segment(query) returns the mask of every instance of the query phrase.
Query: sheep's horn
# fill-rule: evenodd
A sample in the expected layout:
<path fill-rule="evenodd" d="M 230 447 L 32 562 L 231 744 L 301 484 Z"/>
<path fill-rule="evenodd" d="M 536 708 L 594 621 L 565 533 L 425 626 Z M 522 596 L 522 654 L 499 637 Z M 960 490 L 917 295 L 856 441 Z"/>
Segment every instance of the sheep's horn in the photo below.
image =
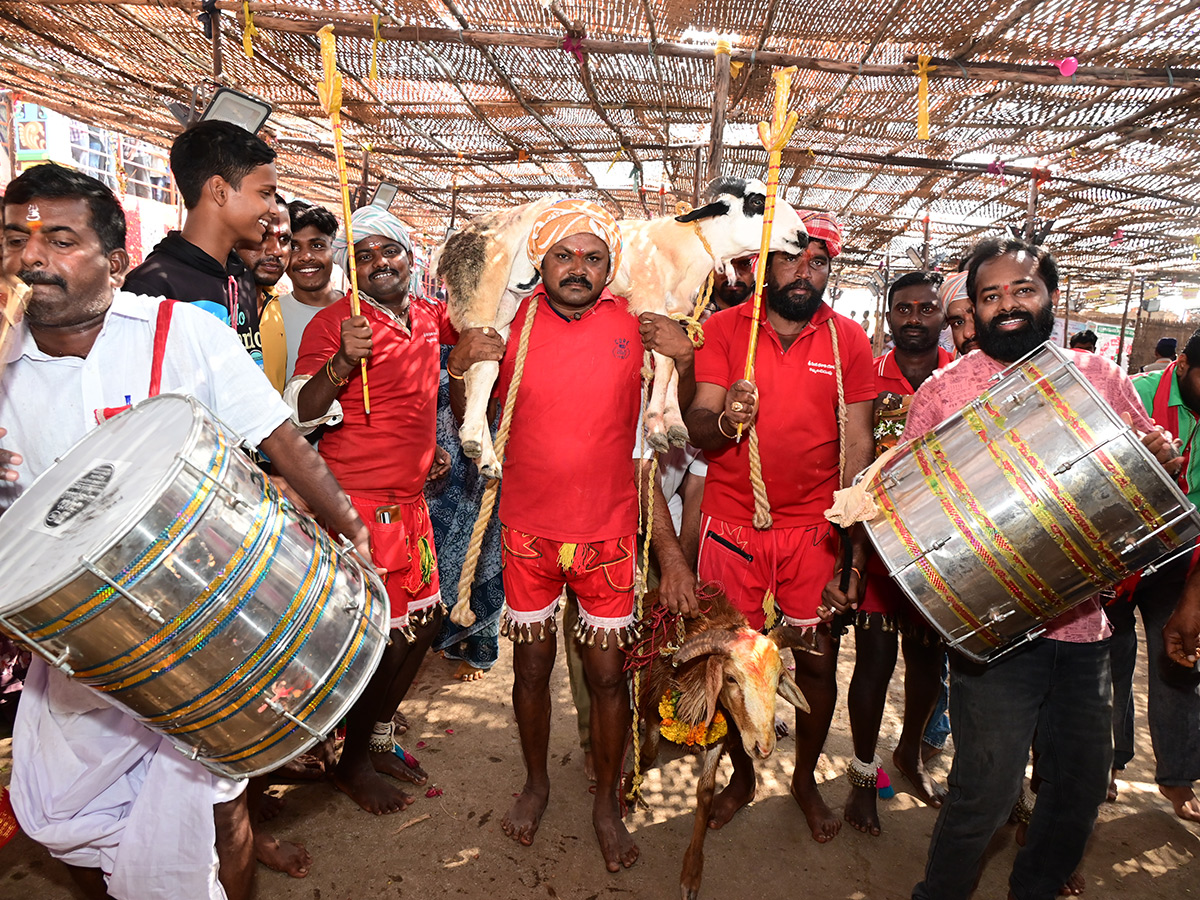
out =
<path fill-rule="evenodd" d="M 674 664 L 679 665 L 701 656 L 715 653 L 728 654 L 730 645 L 734 642 L 735 636 L 732 632 L 721 629 L 701 632 L 687 639 L 673 657 Z"/>
<path fill-rule="evenodd" d="M 782 625 L 772 630 L 768 636 L 776 645 L 780 649 L 798 649 L 813 655 L 823 655 L 816 648 L 806 635 L 805 629 L 787 625 Z"/>
<path fill-rule="evenodd" d="M 787 669 L 781 669 L 777 690 L 778 694 L 799 710 L 806 713 L 810 712 L 810 706 L 796 682 Z"/>

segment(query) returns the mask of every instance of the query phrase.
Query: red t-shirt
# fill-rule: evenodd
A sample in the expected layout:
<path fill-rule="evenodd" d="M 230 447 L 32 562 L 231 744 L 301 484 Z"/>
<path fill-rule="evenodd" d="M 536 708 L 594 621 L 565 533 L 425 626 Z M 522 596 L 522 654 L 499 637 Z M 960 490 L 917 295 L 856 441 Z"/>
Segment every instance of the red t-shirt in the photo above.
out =
<path fill-rule="evenodd" d="M 370 416 L 364 412 L 360 367 L 356 367 L 349 383 L 337 393 L 344 417 L 340 424 L 327 429 L 320 438 L 319 451 L 343 489 L 353 495 L 388 503 L 407 501 L 421 495 L 434 454 L 440 361 L 439 343 L 453 344 L 458 340 L 442 304 L 414 297 L 410 303 L 408 330 L 381 308 L 364 300 L 360 310 L 371 324 L 373 345 L 367 364 Z M 340 346 L 340 324 L 351 315 L 348 296 L 319 311 L 306 328 L 298 352 L 295 375 L 317 375 Z"/>
<path fill-rule="evenodd" d="M 636 318 L 628 312 L 627 301 L 605 290 L 598 302 L 578 319 L 564 319 L 547 304 L 542 286 L 518 308 L 499 375 L 499 396 L 503 400 L 511 383 L 520 333 L 530 301 L 539 301 L 515 404 L 504 463 L 499 516 L 509 528 L 558 541 L 589 542 L 628 536 L 636 533 L 638 504 L 633 455 L 640 420 L 642 347 Z"/>
<path fill-rule="evenodd" d="M 827 321 L 832 318 L 837 329 L 846 404 L 874 400 L 876 391 L 870 343 L 860 325 L 823 304 L 785 353 L 777 332 L 763 314 L 753 377 L 759 392 L 758 430 L 765 484 L 775 525 L 782 527 L 808 526 L 825 522 L 824 511 L 830 507 L 837 484 L 839 445 L 836 415 L 837 397 L 832 340 Z M 705 325 L 705 344 L 696 354 L 696 382 L 712 383 L 726 389 L 743 377 L 752 317 L 751 304 L 745 303 L 714 314 Z M 749 477 L 749 442 L 745 439 L 705 453 L 709 464 L 702 506 L 703 513 L 734 524 L 753 524 L 753 501 Z"/>
<path fill-rule="evenodd" d="M 899 396 L 908 396 L 915 393 L 915 389 L 903 374 L 895 358 L 895 350 L 889 350 L 882 356 L 875 359 L 875 380 L 877 393 L 891 392 Z M 954 357 L 953 353 L 939 346 L 937 350 L 938 355 L 935 370 L 943 368 L 953 361 Z"/>

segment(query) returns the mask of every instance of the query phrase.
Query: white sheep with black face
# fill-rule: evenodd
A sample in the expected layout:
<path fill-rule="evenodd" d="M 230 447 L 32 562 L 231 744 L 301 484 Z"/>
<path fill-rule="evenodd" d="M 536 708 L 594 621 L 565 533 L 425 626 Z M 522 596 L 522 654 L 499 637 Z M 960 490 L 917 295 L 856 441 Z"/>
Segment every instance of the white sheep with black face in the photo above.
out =
<path fill-rule="evenodd" d="M 732 260 L 760 250 L 766 189 L 761 181 L 722 177 L 710 184 L 705 205 L 684 215 L 620 221 L 623 247 L 621 265 L 609 288 L 629 300 L 630 313 L 691 314 L 693 301 L 714 268 L 727 270 Z M 445 241 L 435 261 L 435 273 L 447 286 L 450 321 L 459 331 L 491 326 L 507 341 L 519 303 L 535 289 L 540 279 L 525 251 L 535 218 L 554 201 L 543 200 L 478 217 Z M 465 372 L 466 405 L 460 438 L 465 455 L 476 459 L 484 475 L 500 478 L 501 464 L 494 453 L 487 424 L 487 405 L 500 370 L 497 362 L 478 362 Z M 687 434 L 678 404 L 673 360 L 655 353 L 655 384 L 646 411 L 647 442 L 657 450 L 687 441 Z M 808 234 L 796 211 L 784 201 L 777 200 L 770 250 L 800 253 L 808 243 Z"/>

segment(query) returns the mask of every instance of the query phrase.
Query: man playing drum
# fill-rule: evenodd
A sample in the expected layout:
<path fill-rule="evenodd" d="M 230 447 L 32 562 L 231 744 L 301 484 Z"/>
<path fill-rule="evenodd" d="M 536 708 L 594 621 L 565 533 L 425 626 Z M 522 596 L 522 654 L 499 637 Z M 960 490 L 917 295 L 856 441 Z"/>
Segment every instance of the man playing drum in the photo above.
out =
<path fill-rule="evenodd" d="M 303 332 L 294 379 L 287 386 L 284 397 L 295 406 L 298 423 L 307 430 L 327 425 L 318 449 L 369 525 L 376 566 L 384 570 L 391 607 L 392 639 L 372 681 L 349 715 L 341 760 L 333 774 L 333 782 L 365 810 L 379 815 L 397 812 L 413 801 L 408 794 L 381 778 L 380 773 L 420 785 L 428 778 L 412 756 L 394 744 L 393 718 L 442 622 L 442 606 L 432 526 L 422 490 L 428 477 L 441 477 L 449 468 L 449 456 L 436 445 L 436 411 L 441 344 L 457 340 L 443 305 L 409 296 L 412 244 L 402 223 L 380 207 L 366 205 L 353 214 L 350 227 L 356 242 L 351 251 L 341 238 L 334 243 L 341 266 L 356 265 L 362 314 L 352 317 L 350 295 L 319 311 Z M 364 405 L 362 361 L 367 360 L 370 415 Z"/>
<path fill-rule="evenodd" d="M 116 290 L 127 267 L 124 212 L 111 191 L 96 179 L 50 164 L 35 167 L 9 184 L 5 195 L 4 269 L 33 287 L 24 322 L 8 357 L 0 400 L 0 431 L 6 450 L 0 450 L 0 507 L 7 507 L 24 488 L 100 420 L 147 396 L 157 346 L 162 391 L 192 394 L 237 432 L 269 454 L 294 490 L 333 528 L 352 538 L 362 553 L 369 552 L 365 527 L 319 457 L 288 421 L 289 412 L 230 328 L 190 304 L 173 304 Z M 243 783 L 218 777 L 91 691 L 35 658 L 25 685 L 13 737 L 12 800 L 22 828 L 70 866 L 74 878 L 94 896 L 133 900 L 148 898 L 247 898 L 252 888 L 254 861 Z"/>
<path fill-rule="evenodd" d="M 820 655 L 796 652 L 796 680 L 811 705 L 811 713 L 797 712 L 796 759 L 791 792 L 803 811 L 814 840 L 824 843 L 837 835 L 841 822 L 821 797 L 813 775 L 835 708 L 837 639 L 822 618 L 823 592 L 856 604 L 865 560 L 864 538 L 856 542 L 848 598 L 839 591 L 838 541 L 824 516 L 838 487 L 839 457 L 837 366 L 842 369 L 848 416 L 845 444 L 845 472 L 848 478 L 865 468 L 872 458 L 871 418 L 876 391 L 869 342 L 857 323 L 832 311 L 822 300 L 832 261 L 841 250 L 841 226 L 827 213 L 801 214 L 812 241 L 798 256 L 778 251 L 767 259 L 765 317 L 754 324 L 751 302 L 717 313 L 706 322 L 706 343 L 697 355 L 697 393 L 686 418 L 692 441 L 710 461 L 703 499 L 698 571 L 701 581 L 717 580 L 754 627 L 764 626 L 764 607 L 778 604 L 789 624 L 809 629 Z M 710 826 L 718 829 L 755 796 L 755 777 L 751 759 L 733 741 L 729 749 L 735 772 L 730 782 L 714 803 Z M 762 471 L 774 522 L 765 532 L 754 529 L 748 440 L 735 441 L 737 426 L 753 423 L 761 438 Z M 742 380 L 751 327 L 762 329 L 755 362 L 755 384 Z M 835 358 L 831 324 L 837 329 L 838 353 Z"/>
<path fill-rule="evenodd" d="M 1111 680 L 1108 643 L 1110 627 L 1094 598 L 1048 622 L 1045 636 L 981 669 L 953 653 L 949 710 L 956 750 L 947 795 L 932 836 L 925 877 L 913 890 L 914 900 L 965 900 L 975 887 L 983 854 L 995 830 L 1006 821 L 1020 790 L 1031 743 L 1039 753 L 1040 791 L 1024 845 L 1014 862 L 1009 896 L 1018 900 L 1045 900 L 1058 894 L 1077 867 L 1107 788 L 1111 763 Z M 1043 343 L 1052 332 L 1059 274 L 1053 257 L 1042 248 L 1019 241 L 994 239 L 981 243 L 969 257 L 967 291 L 973 301 L 980 352 L 967 354 L 931 377 L 914 394 L 904 437 L 919 437 L 984 392 L 993 376 Z M 1172 472 L 1180 467 L 1173 448 L 1147 418 L 1128 377 L 1106 358 L 1080 352 L 1073 361 L 1115 411 L 1128 417 L 1149 449 Z"/>

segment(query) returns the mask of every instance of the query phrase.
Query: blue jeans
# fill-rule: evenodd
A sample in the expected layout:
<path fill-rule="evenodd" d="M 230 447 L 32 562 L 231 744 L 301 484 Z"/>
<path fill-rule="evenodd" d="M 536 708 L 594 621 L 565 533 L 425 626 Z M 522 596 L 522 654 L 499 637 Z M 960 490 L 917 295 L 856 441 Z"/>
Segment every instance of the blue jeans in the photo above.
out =
<path fill-rule="evenodd" d="M 1111 662 L 1114 688 L 1113 735 L 1115 749 L 1114 766 L 1123 769 L 1134 756 L 1134 698 L 1132 690 L 1138 647 L 1134 609 L 1140 609 L 1148 659 L 1148 690 L 1147 712 L 1156 764 L 1156 783 L 1168 786 L 1186 786 L 1200 778 L 1200 692 L 1195 673 L 1170 661 L 1164 653 L 1162 630 L 1182 593 L 1190 562 L 1186 557 L 1141 580 L 1131 600 L 1112 603 L 1105 609 L 1114 631 L 1111 641 Z"/>
<path fill-rule="evenodd" d="M 923 736 L 923 743 L 940 750 L 944 748 L 947 738 L 951 732 L 951 728 L 948 711 L 949 707 L 949 669 L 948 654 L 942 653 L 942 665 L 941 688 L 938 699 Z"/>
<path fill-rule="evenodd" d="M 1105 799 L 1112 759 L 1111 730 L 1112 686 L 1108 642 L 1074 643 L 1040 639 L 981 671 L 954 654 L 951 664 L 950 713 L 956 752 L 948 781 L 949 791 L 933 831 L 924 880 L 913 889 L 913 900 L 966 900 L 976 885 L 983 854 L 996 830 L 1005 823 L 1021 790 L 1026 765 L 1035 736 L 1042 783 L 1024 847 L 1017 854 L 1008 885 L 1017 900 L 1051 900 L 1079 864 L 1100 804 Z"/>

